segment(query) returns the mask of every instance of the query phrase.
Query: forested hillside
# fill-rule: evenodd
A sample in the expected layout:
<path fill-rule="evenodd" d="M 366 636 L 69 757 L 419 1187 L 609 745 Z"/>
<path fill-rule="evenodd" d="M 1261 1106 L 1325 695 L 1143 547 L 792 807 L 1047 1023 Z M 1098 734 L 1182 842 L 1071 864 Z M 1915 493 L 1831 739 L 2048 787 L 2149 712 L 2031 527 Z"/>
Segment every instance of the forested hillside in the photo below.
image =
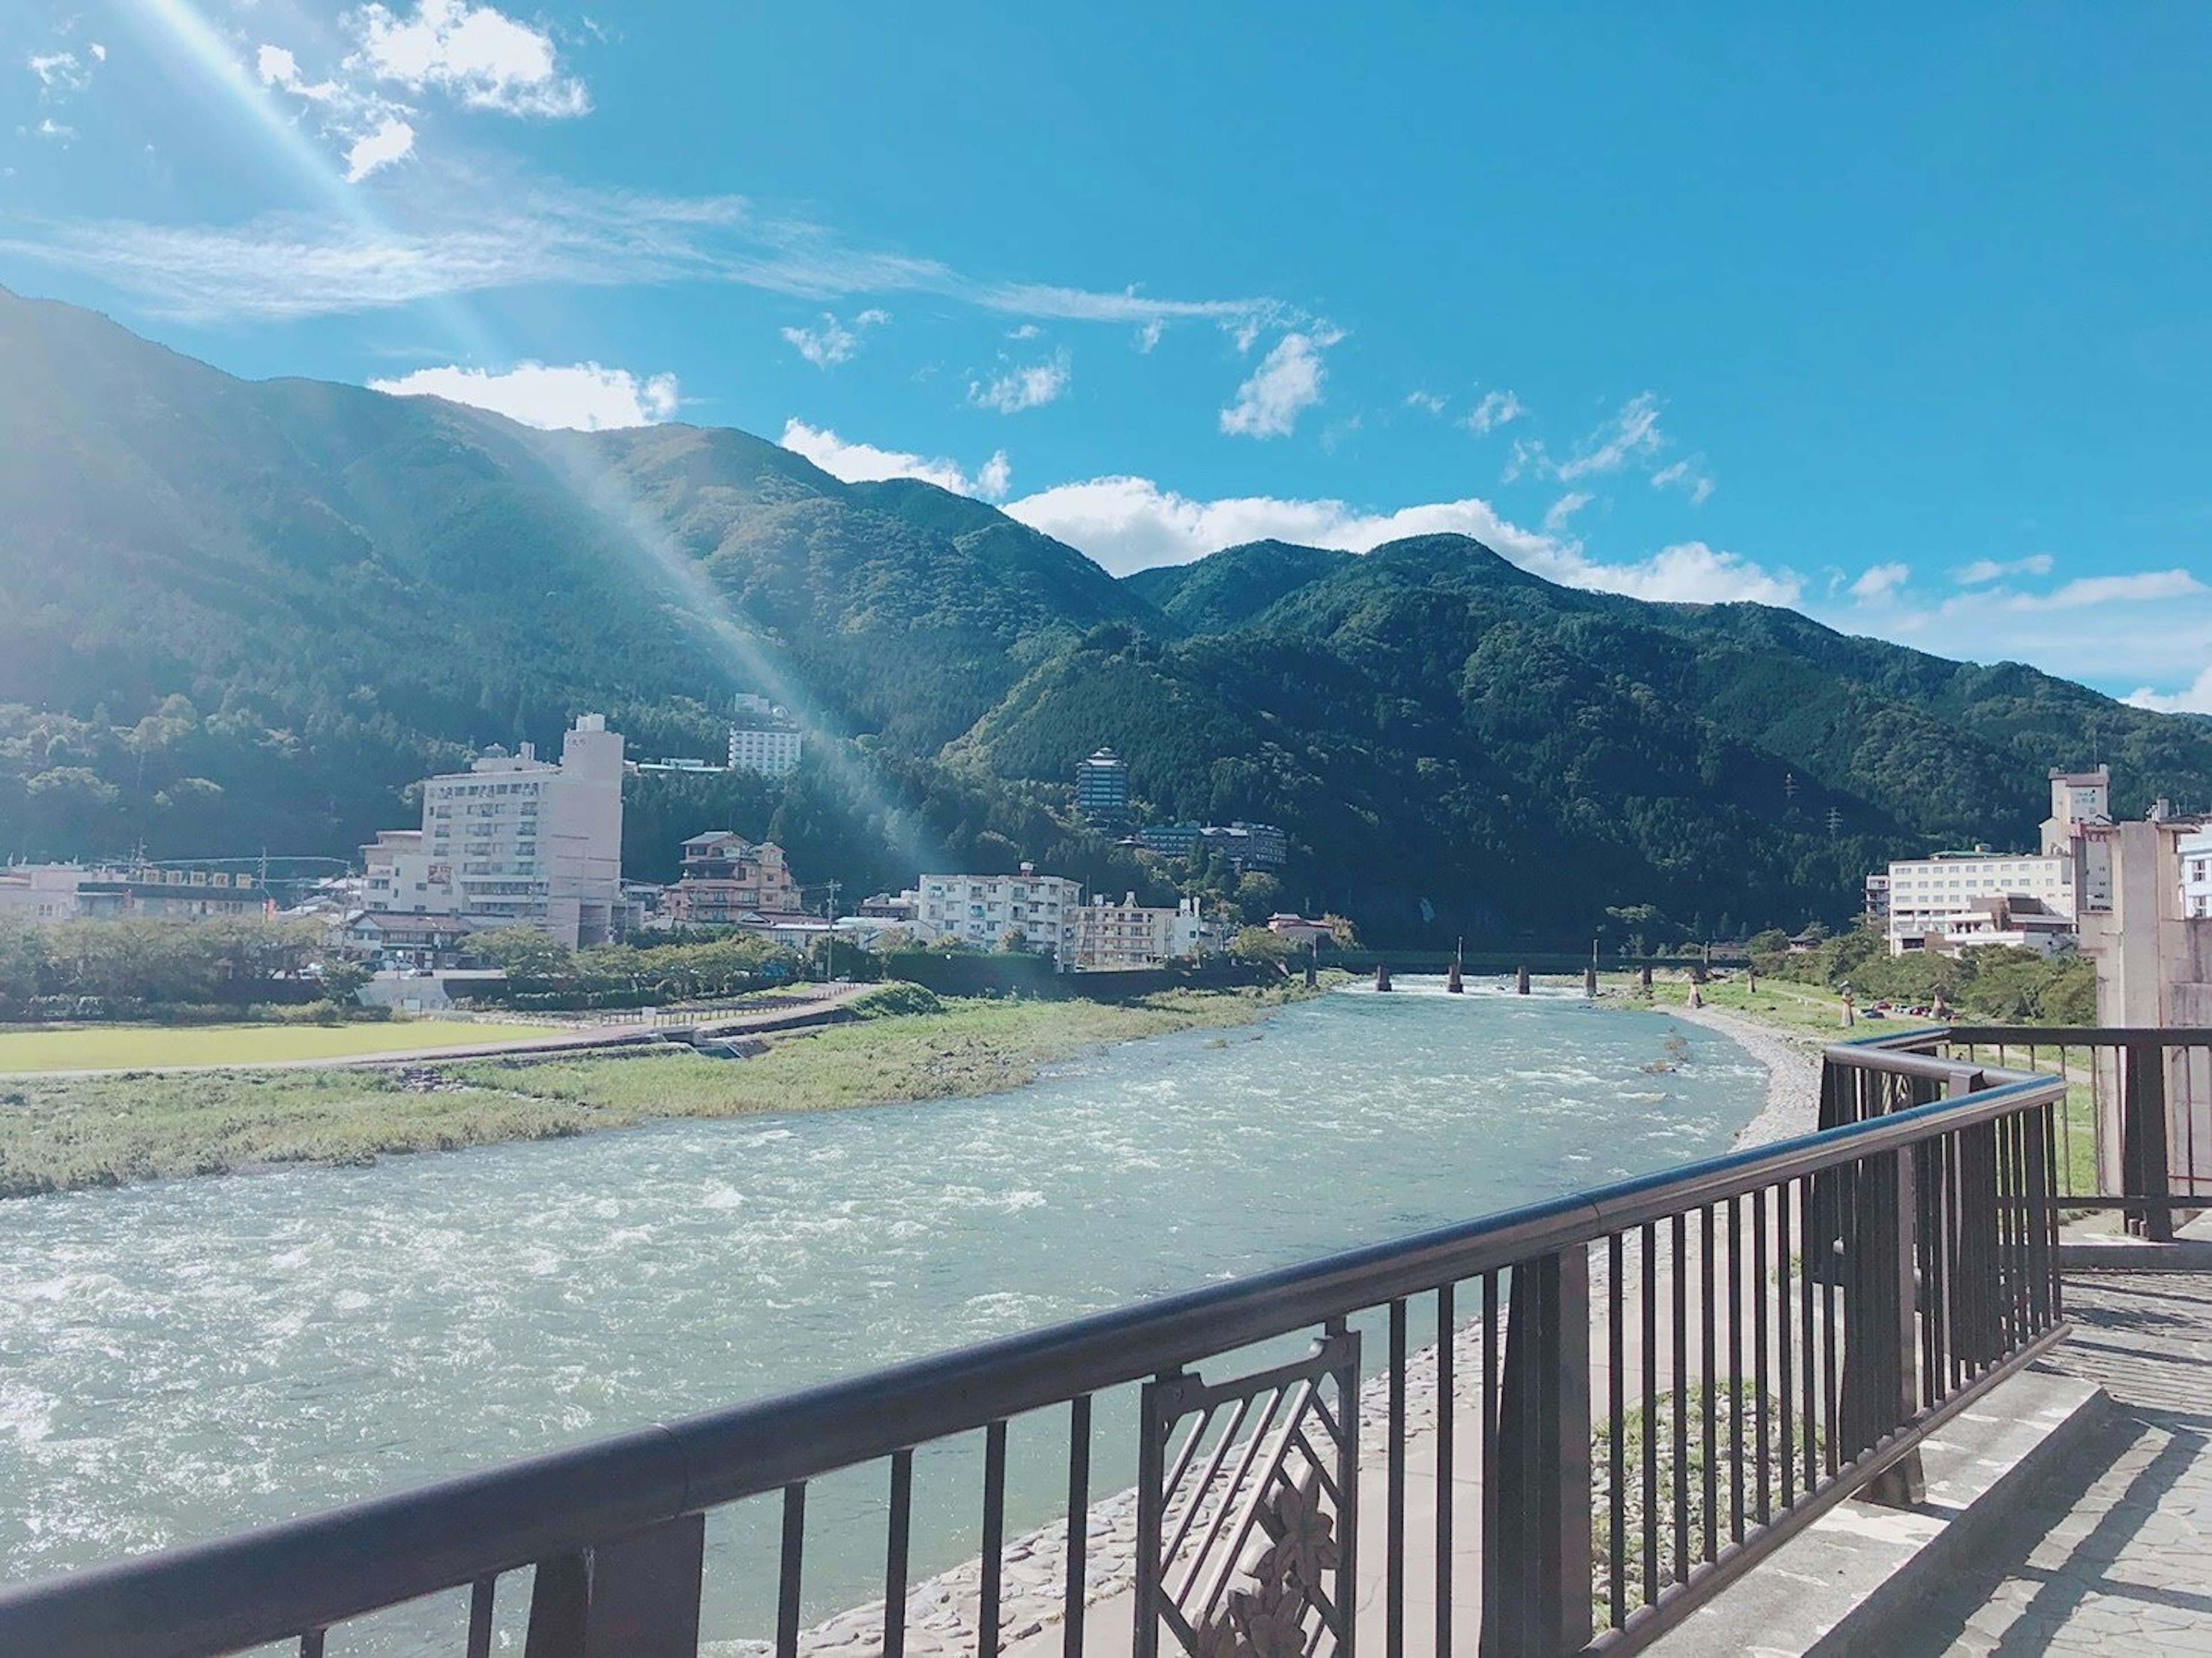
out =
<path fill-rule="evenodd" d="M 810 757 L 792 781 L 661 774 L 634 780 L 626 840 L 631 874 L 668 876 L 682 835 L 722 825 L 783 841 L 804 878 L 859 890 L 908 881 L 921 865 L 1006 867 L 1025 857 L 1103 885 L 1167 895 L 1177 873 L 1090 836 L 1072 815 L 1072 767 L 1101 743 L 1121 750 L 1148 816 L 1280 822 L 1297 848 L 1279 887 L 1247 884 L 1244 902 L 1345 910 L 1376 939 L 1589 937 L 1591 929 L 1717 930 L 1847 914 L 1868 865 L 1939 842 L 2022 842 L 2043 809 L 2045 766 L 2111 760 L 2124 810 L 2156 795 L 2212 805 L 2212 725 L 2141 712 L 2018 665 L 1978 668 L 1834 633 L 1793 613 L 1751 605 L 1665 606 L 1553 586 L 1461 537 L 1419 537 L 1362 556 L 1264 542 L 1116 582 L 1082 555 L 976 502 L 909 480 L 850 486 L 746 434 L 673 425 L 601 434 L 539 433 L 456 405 L 302 381 L 240 382 L 73 308 L 0 297 L 0 856 L 337 853 L 410 816 L 405 786 L 489 743 L 551 742 L 573 713 L 603 709 L 641 753 L 714 754 L 723 698 L 758 689 L 803 713 Z"/>

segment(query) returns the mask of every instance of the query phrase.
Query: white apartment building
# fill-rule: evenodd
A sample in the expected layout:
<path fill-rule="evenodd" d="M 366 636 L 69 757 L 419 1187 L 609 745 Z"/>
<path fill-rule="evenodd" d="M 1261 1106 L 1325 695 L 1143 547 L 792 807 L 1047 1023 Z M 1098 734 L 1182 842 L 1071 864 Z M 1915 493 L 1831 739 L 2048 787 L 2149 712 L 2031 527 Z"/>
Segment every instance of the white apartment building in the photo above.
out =
<path fill-rule="evenodd" d="M 566 734 L 559 764 L 539 760 L 530 744 L 512 756 L 496 750 L 476 761 L 468 772 L 432 777 L 422 784 L 422 818 L 420 831 L 386 831 L 365 851 L 367 909 L 455 915 L 472 929 L 517 925 L 534 926 L 571 948 L 603 942 L 626 929 L 620 869 L 623 738 L 607 730 L 603 715 L 586 714 Z"/>
<path fill-rule="evenodd" d="M 916 932 L 928 940 L 957 939 L 982 949 L 994 949 L 1009 928 L 1020 929 L 1030 948 L 1050 955 L 1063 966 L 1073 961 L 1081 896 L 1080 884 L 1065 878 L 1036 873 L 1032 865 L 1024 864 L 1018 873 L 996 875 L 922 874 L 917 884 Z"/>
<path fill-rule="evenodd" d="M 758 695 L 744 695 L 735 699 L 732 720 L 728 733 L 727 768 L 732 771 L 749 771 L 772 777 L 787 775 L 797 768 L 802 751 L 802 736 L 788 713 Z"/>
<path fill-rule="evenodd" d="M 2045 910 L 2070 921 L 2075 915 L 2074 858 L 2060 853 L 1994 853 L 1978 847 L 1972 851 L 1939 853 L 1927 859 L 1891 863 L 1887 878 L 1887 938 L 1893 957 L 1917 950 L 1955 948 L 1952 937 L 1987 932 L 1987 899 L 2033 899 Z"/>
<path fill-rule="evenodd" d="M 41 864 L 0 866 L 0 916 L 47 924 L 75 918 L 79 913 L 79 888 L 87 881 L 100 878 L 100 872 L 78 865 Z"/>
<path fill-rule="evenodd" d="M 2185 919 L 2212 918 L 2212 830 L 2202 830 L 2179 839 L 2176 848 L 2181 868 L 2181 914 Z"/>
<path fill-rule="evenodd" d="M 1072 963 L 1081 970 L 1150 967 L 1174 958 L 1196 958 L 1211 952 L 1215 931 L 1201 919 L 1196 899 L 1185 899 L 1174 908 L 1139 905 L 1129 893 L 1119 905 L 1097 896 L 1078 910 Z"/>

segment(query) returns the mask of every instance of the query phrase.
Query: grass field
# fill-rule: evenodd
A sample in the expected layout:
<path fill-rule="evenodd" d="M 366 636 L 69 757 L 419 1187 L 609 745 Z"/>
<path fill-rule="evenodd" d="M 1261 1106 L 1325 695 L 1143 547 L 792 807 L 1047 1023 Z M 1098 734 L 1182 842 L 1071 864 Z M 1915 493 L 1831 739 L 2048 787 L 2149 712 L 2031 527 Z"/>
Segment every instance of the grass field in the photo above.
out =
<path fill-rule="evenodd" d="M 76 1070 L 139 1070 L 190 1066 L 239 1065 L 345 1057 L 522 1039 L 564 1027 L 425 1019 L 404 1022 L 331 1025 L 220 1025 L 176 1027 L 55 1028 L 0 1032 L 0 1074 Z"/>
<path fill-rule="evenodd" d="M 1306 993 L 1287 986 L 1267 990 L 1173 991 L 1118 1005 L 1070 1000 L 945 1001 L 942 1011 L 880 1017 L 771 1038 L 757 1057 L 732 1061 L 677 1052 L 453 1060 L 410 1066 L 150 1073 L 63 1078 L 0 1076 L 0 1198 L 294 1163 L 356 1163 L 384 1155 L 573 1135 L 671 1117 L 720 1117 L 975 1096 L 1022 1085 L 1047 1065 L 1103 1043 L 1255 1020 Z M 428 1021 L 376 1029 L 414 1033 L 441 1028 Z"/>

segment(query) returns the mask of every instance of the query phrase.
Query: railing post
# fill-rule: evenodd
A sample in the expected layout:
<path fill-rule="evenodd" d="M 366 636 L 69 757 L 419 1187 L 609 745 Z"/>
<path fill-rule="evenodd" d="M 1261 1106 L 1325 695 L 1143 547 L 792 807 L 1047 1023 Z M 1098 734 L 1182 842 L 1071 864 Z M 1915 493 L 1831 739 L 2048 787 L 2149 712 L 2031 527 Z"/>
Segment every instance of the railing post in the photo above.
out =
<path fill-rule="evenodd" d="M 2163 1044 L 2157 1040 L 2138 1040 L 2125 1044 L 2122 1114 L 2124 1197 L 2140 1197 L 2150 1200 L 2126 1211 L 2130 1230 L 2154 1242 L 2170 1242 L 2172 1236 L 2172 1209 L 2161 1202 L 2169 1197 L 2168 1139 Z"/>
<path fill-rule="evenodd" d="M 524 1658 L 697 1658 L 705 1515 L 695 1513 L 577 1552 L 540 1562 L 535 1571 Z"/>
<path fill-rule="evenodd" d="M 1919 1409 L 1917 1365 L 1919 1348 L 1917 1324 L 1916 1151 L 1910 1147 L 1876 1159 L 1862 1174 L 1863 1190 L 1870 1188 L 1874 1214 L 1863 1217 L 1858 1239 L 1863 1251 L 1875 1238 L 1881 1241 L 1854 1286 L 1854 1292 L 1871 1291 L 1865 1323 L 1879 1323 L 1873 1332 L 1875 1363 L 1867 1375 L 1869 1423 L 1877 1438 L 1911 1420 Z M 1917 1446 L 1877 1478 L 1866 1491 L 1869 1501 L 1905 1508 L 1924 1501 L 1927 1485 Z M 1851 1355 L 1847 1350 L 1844 1382 L 1846 1410 L 1850 1409 Z M 1877 1407 L 1886 1411 L 1877 1424 L 1872 1414 Z"/>
<path fill-rule="evenodd" d="M 1592 1639 L 1589 1299 L 1587 1249 L 1578 1246 L 1512 1268 L 1496 1445 L 1498 1466 L 1483 1470 L 1485 1481 L 1496 1481 L 1495 1521 L 1482 1535 L 1482 1620 L 1479 1651 L 1491 1658 L 1548 1658 L 1579 1651 Z"/>

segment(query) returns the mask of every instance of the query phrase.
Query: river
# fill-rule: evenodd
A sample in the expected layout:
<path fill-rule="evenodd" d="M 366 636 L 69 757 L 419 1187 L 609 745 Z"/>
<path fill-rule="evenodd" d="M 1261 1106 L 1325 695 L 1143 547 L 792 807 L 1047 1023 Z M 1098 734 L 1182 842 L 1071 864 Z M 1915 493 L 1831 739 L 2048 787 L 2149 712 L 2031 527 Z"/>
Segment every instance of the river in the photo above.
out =
<path fill-rule="evenodd" d="M 1398 993 L 1334 992 L 1244 1029 L 1192 1032 L 1095 1053 L 1008 1094 L 926 1105 L 658 1125 L 596 1136 L 14 1200 L 0 1217 L 0 1581 L 22 1579 L 267 1520 L 1669 1165 L 1721 1150 L 1759 1108 L 1765 1072 L 1727 1037 L 1653 1013 L 1597 1009 L 1560 992 L 1519 999 L 1491 984 L 1447 998 L 1437 981 L 1401 980 Z M 869 1598 L 880 1582 L 879 1472 L 826 1485 L 810 1511 L 808 1615 Z M 973 1533 L 964 1452 L 921 1468 L 916 1573 L 950 1563 Z M 1018 1428 L 1010 1523 L 1048 1515 L 1064 1450 Z M 710 1633 L 760 1632 L 763 1601 L 734 1580 L 710 1593 Z M 764 1535 L 758 1517 L 716 1522 L 718 1559 Z"/>

